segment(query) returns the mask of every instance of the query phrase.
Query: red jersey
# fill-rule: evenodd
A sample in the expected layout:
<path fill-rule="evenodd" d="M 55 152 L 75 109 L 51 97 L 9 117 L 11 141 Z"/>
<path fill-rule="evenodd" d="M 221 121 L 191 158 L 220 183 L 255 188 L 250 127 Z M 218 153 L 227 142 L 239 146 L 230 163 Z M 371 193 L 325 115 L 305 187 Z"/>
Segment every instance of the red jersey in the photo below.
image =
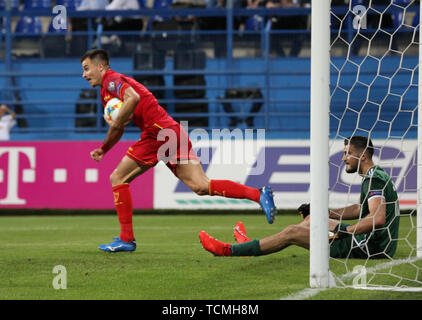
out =
<path fill-rule="evenodd" d="M 133 118 L 134 123 L 143 131 L 145 129 L 154 125 L 164 128 L 171 126 L 178 123 L 173 118 L 169 116 L 165 109 L 161 107 L 156 99 L 148 89 L 132 78 L 116 72 L 111 69 L 107 70 L 102 79 L 101 97 L 104 107 L 109 100 L 115 97 L 123 101 L 125 90 L 131 86 L 140 96 L 140 100 L 134 111 Z"/>

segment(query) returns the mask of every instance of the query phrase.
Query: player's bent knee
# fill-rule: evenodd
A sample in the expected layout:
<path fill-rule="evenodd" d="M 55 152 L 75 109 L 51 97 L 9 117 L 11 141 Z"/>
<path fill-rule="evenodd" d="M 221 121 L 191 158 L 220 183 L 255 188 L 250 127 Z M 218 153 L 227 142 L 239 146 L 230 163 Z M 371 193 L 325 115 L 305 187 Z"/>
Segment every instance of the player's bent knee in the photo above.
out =
<path fill-rule="evenodd" d="M 297 226 L 295 225 L 288 225 L 284 230 L 285 235 L 287 235 L 287 239 L 291 242 L 292 242 L 296 239 L 297 233 Z"/>
<path fill-rule="evenodd" d="M 202 189 L 201 187 L 197 186 L 192 186 L 191 189 L 195 194 L 196 192 L 196 194 L 201 196 L 206 194 Z"/>
<path fill-rule="evenodd" d="M 204 195 L 208 195 L 209 193 L 208 188 L 209 187 L 205 188 L 202 186 L 195 184 L 191 184 L 193 185 L 189 185 L 189 187 L 192 191 L 198 195 L 202 196 Z"/>
<path fill-rule="evenodd" d="M 196 194 L 200 196 L 209 195 L 208 189 L 207 191 L 201 190 L 199 191 L 197 191 Z"/>
<path fill-rule="evenodd" d="M 109 178 L 110 178 L 110 182 L 112 186 L 120 185 L 121 184 L 125 183 L 124 178 L 115 171 L 117 170 L 113 171 Z"/>
<path fill-rule="evenodd" d="M 291 225 L 285 228 L 287 239 L 287 240 L 290 245 L 295 245 L 306 248 L 309 248 L 309 228 L 305 227 L 301 225 Z"/>

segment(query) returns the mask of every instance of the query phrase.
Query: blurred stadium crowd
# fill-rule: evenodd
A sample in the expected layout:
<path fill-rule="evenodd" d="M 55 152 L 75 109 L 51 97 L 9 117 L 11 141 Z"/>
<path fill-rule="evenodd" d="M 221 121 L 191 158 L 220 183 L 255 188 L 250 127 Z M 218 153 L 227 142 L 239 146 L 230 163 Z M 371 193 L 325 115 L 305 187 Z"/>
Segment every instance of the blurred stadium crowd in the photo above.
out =
<path fill-rule="evenodd" d="M 189 120 L 193 127 L 218 128 L 243 126 L 265 128 L 289 138 L 293 133 L 305 138 L 309 131 L 309 68 L 310 46 L 310 0 L 39 0 L 0 0 L 0 83 L 5 89 L 0 94 L 0 101 L 17 111 L 17 125 L 12 131 L 16 139 L 39 138 L 34 132 L 55 132 L 64 128 L 73 134 L 75 129 L 93 132 L 103 132 L 104 126 L 98 92 L 86 88 L 75 65 L 86 50 L 93 48 L 105 48 L 114 60 L 118 71 L 132 75 L 151 90 L 170 114 L 178 120 Z M 418 53 L 416 28 L 419 23 L 419 1 L 403 0 L 333 0 L 331 21 L 332 35 L 332 48 L 333 66 L 344 65 L 334 71 L 332 84 L 342 89 L 334 92 L 332 99 L 332 111 L 340 117 L 347 103 L 365 114 L 366 127 L 373 128 L 379 117 L 377 107 L 382 106 L 389 122 L 396 118 L 397 101 L 389 98 L 389 85 L 382 76 L 374 80 L 374 75 L 385 73 L 392 77 L 404 101 L 413 105 L 417 95 L 409 87 L 409 75 Z M 368 107 L 368 86 L 355 86 L 356 78 L 375 84 L 370 90 L 371 103 L 375 101 L 374 108 Z M 358 31 L 355 24 L 359 6 L 366 9 L 365 22 Z M 353 130 L 358 125 L 353 116 L 350 121 L 343 121 L 345 131 Z M 64 15 L 51 12 L 57 6 L 65 6 Z M 408 121 L 399 121 L 402 132 L 409 127 Z M 407 63 L 396 64 L 403 57 Z M 336 82 L 341 70 L 341 82 Z M 339 129 L 335 122 L 332 131 Z"/>

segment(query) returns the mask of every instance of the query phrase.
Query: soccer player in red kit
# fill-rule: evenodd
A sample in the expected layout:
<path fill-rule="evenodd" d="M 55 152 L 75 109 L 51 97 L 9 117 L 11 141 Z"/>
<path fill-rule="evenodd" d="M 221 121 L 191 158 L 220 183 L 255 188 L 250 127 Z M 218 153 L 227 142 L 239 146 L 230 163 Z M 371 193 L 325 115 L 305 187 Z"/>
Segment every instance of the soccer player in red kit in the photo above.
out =
<path fill-rule="evenodd" d="M 187 133 L 158 103 L 155 97 L 141 84 L 129 77 L 118 73 L 111 69 L 107 52 L 100 49 L 94 49 L 86 52 L 81 59 L 83 78 L 87 80 L 92 87 L 100 86 L 102 102 L 105 106 L 110 99 L 116 97 L 123 102 L 116 120 L 112 121 L 107 121 L 110 126 L 103 144 L 89 153 L 94 161 L 101 161 L 107 152 L 121 139 L 126 125 L 132 120 L 141 130 L 141 139 L 131 146 L 110 176 L 116 209 L 121 228 L 120 237 L 115 237 L 111 243 L 99 246 L 99 249 L 108 252 L 135 251 L 136 245 L 132 222 L 133 208 L 129 183 L 137 177 L 156 165 L 159 161 L 164 161 L 171 171 L 197 195 L 217 195 L 232 198 L 248 199 L 259 203 L 265 212 L 269 223 L 274 221 L 276 213 L 272 192 L 268 186 L 258 189 L 250 187 L 228 180 L 210 180 L 206 175 L 198 158 L 193 149 Z M 158 137 L 163 130 L 172 131 L 176 141 L 169 141 L 174 147 L 164 154 L 160 154 L 160 147 L 172 138 L 165 140 Z"/>

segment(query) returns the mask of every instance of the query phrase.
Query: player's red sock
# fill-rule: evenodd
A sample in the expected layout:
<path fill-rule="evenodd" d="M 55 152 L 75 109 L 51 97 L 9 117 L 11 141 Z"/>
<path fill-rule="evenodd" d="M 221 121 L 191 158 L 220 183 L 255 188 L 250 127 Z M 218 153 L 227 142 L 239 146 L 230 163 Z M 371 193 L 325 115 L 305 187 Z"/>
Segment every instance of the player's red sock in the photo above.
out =
<path fill-rule="evenodd" d="M 129 184 L 122 184 L 113 187 L 114 201 L 116 208 L 121 228 L 120 238 L 122 241 L 129 242 L 134 239 L 132 219 L 133 213 L 133 209 L 131 193 L 129 188 Z"/>
<path fill-rule="evenodd" d="M 258 189 L 250 187 L 228 180 L 211 180 L 209 184 L 209 192 L 211 196 L 217 195 L 222 196 L 229 198 L 248 199 L 259 203 L 260 196 L 260 192 Z"/>

